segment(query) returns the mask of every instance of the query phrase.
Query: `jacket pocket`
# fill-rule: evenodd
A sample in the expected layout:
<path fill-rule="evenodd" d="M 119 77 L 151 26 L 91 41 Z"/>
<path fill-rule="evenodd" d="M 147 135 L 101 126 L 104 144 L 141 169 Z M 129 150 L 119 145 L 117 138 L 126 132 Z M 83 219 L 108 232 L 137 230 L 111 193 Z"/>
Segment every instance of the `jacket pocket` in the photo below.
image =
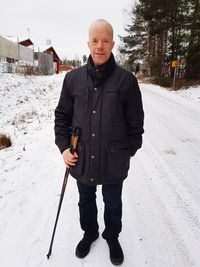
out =
<path fill-rule="evenodd" d="M 129 149 L 127 145 L 119 144 L 112 144 L 108 147 L 107 154 L 107 175 L 108 179 L 119 178 L 127 176 L 128 170 L 129 170 L 130 160 L 130 153 Z"/>
<path fill-rule="evenodd" d="M 77 161 L 75 166 L 71 167 L 71 169 L 74 174 L 81 175 L 83 174 L 84 162 L 84 156 L 85 152 L 84 145 L 83 143 L 78 142 L 77 148 L 78 160 L 79 161 Z"/>
<path fill-rule="evenodd" d="M 108 89 L 105 89 L 105 93 L 108 98 L 109 94 L 111 97 L 116 97 L 120 102 L 124 103 L 126 99 L 126 95 L 120 90 L 118 88 L 118 90 L 110 88 L 106 88 Z"/>
<path fill-rule="evenodd" d="M 88 113 L 89 109 L 89 102 L 90 104 L 89 96 L 90 98 L 89 91 L 89 87 L 85 86 L 86 87 L 75 88 L 73 94 L 74 92 L 74 110 L 77 114 L 81 114 L 81 116 L 83 116 Z M 81 118 L 84 119 L 84 117 Z"/>

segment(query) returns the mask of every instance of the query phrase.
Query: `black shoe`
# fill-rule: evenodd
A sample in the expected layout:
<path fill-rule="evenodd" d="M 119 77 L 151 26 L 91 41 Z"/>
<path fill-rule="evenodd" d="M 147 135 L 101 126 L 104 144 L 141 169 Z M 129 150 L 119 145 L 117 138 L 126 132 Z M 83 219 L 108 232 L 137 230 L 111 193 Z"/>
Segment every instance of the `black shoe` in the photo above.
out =
<path fill-rule="evenodd" d="M 78 244 L 76 248 L 75 255 L 79 258 L 84 258 L 89 253 L 91 244 L 99 237 L 99 234 L 95 234 L 97 235 L 91 237 L 91 236 L 84 235 L 84 236 L 80 242 Z"/>
<path fill-rule="evenodd" d="M 119 242 L 117 238 L 113 238 L 115 239 L 108 239 L 106 240 L 109 247 L 110 253 L 110 259 L 113 265 L 121 265 L 123 263 L 124 259 L 124 257 L 122 249 Z"/>

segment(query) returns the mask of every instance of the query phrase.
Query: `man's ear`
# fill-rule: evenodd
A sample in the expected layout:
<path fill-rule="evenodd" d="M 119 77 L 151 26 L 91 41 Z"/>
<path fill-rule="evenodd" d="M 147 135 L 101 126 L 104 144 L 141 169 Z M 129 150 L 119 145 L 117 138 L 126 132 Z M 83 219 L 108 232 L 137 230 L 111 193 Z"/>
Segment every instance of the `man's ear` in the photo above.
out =
<path fill-rule="evenodd" d="M 114 46 L 115 45 L 115 41 L 113 41 L 112 50 Z"/>
<path fill-rule="evenodd" d="M 90 44 L 88 40 L 87 44 L 90 49 Z"/>

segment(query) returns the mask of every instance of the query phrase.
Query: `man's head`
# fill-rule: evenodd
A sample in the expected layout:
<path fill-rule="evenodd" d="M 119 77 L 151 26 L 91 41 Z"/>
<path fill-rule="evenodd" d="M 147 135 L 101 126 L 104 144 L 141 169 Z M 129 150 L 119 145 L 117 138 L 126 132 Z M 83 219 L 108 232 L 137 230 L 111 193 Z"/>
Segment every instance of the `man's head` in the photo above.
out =
<path fill-rule="evenodd" d="M 88 46 L 95 66 L 97 67 L 105 63 L 109 58 L 111 54 L 111 52 L 114 46 L 113 35 L 113 29 L 110 23 L 109 24 L 106 20 L 100 19 L 98 19 L 91 24 L 89 30 L 89 37 Z"/>

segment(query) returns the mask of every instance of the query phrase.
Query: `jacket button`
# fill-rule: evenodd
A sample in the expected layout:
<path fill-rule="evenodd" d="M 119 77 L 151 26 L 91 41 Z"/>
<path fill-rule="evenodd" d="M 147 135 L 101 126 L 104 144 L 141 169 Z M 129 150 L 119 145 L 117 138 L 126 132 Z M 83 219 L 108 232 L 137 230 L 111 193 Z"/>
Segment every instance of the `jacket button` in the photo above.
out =
<path fill-rule="evenodd" d="M 91 155 L 91 159 L 94 159 L 96 157 L 93 155 Z"/>
<path fill-rule="evenodd" d="M 92 133 L 92 137 L 95 137 L 95 133 Z"/>
<path fill-rule="evenodd" d="M 93 182 L 94 180 L 94 178 L 90 178 L 90 181 Z"/>
<path fill-rule="evenodd" d="M 98 88 L 94 87 L 94 91 L 97 91 L 97 89 Z"/>
<path fill-rule="evenodd" d="M 96 114 L 96 110 L 93 110 L 92 113 L 95 114 Z"/>

